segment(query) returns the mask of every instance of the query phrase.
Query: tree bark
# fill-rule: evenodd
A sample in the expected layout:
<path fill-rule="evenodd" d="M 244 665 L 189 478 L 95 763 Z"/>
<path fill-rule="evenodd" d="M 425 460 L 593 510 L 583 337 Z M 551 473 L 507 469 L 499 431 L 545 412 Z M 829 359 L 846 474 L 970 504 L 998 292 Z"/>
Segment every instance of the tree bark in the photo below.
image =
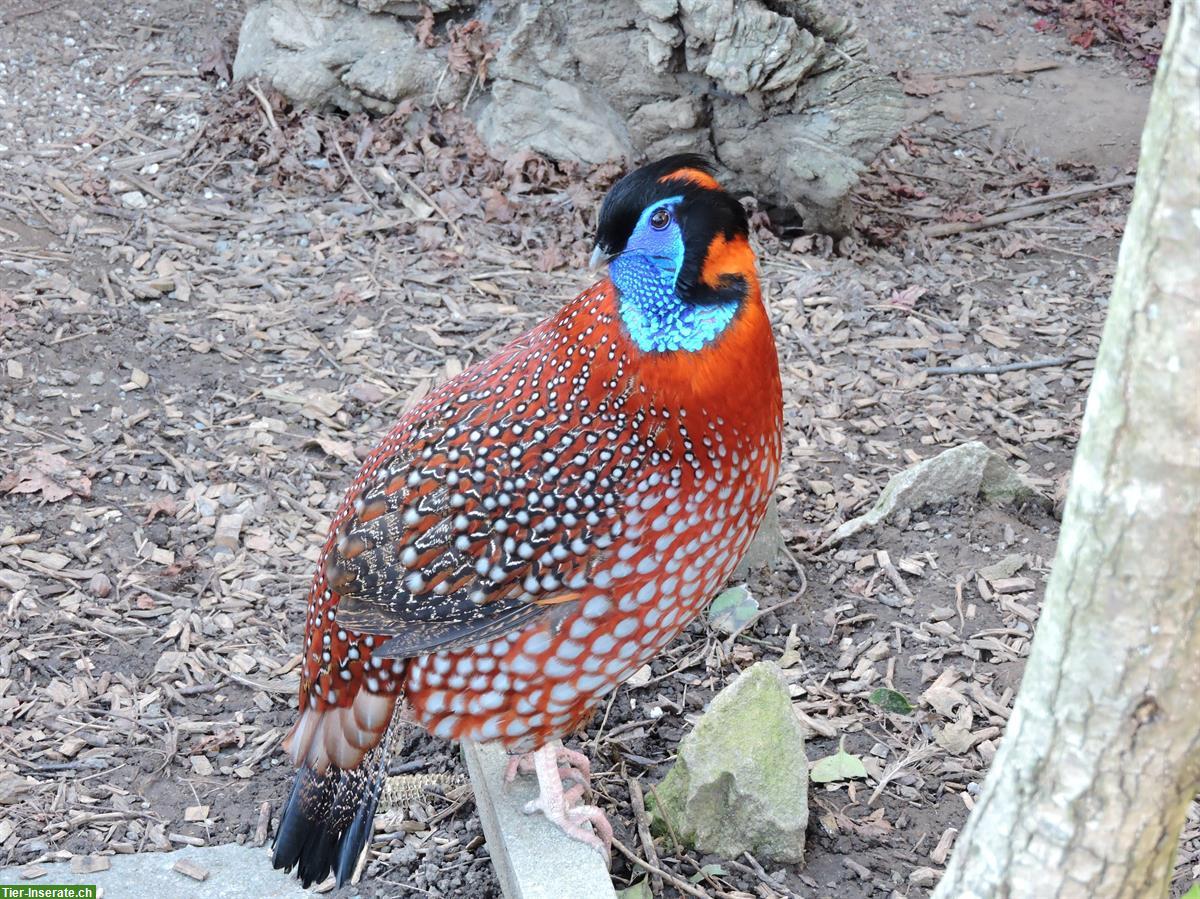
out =
<path fill-rule="evenodd" d="M 1046 604 L 1008 730 L 934 899 L 1110 899 L 1166 897 L 1184 815 L 1200 787 L 1200 1 L 1176 0 L 1143 136 L 1140 167 L 1079 445 Z"/>

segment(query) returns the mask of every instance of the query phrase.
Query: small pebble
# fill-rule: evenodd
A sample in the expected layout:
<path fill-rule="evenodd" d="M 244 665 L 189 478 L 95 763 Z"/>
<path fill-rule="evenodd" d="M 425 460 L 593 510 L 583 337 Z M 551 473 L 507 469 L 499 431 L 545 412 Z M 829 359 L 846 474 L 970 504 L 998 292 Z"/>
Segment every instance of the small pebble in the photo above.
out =
<path fill-rule="evenodd" d="M 140 192 L 135 190 L 121 194 L 119 199 L 124 206 L 131 209 L 145 209 L 149 205 L 145 195 Z"/>

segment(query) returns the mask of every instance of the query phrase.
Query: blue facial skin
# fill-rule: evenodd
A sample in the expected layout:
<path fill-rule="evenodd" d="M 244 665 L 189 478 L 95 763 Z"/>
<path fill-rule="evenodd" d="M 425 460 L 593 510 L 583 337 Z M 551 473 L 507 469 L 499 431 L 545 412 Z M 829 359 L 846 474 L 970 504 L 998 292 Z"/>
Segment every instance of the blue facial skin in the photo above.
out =
<path fill-rule="evenodd" d="M 698 351 L 713 341 L 730 324 L 737 310 L 738 300 L 712 304 L 692 304 L 680 298 L 676 291 L 676 282 L 684 260 L 684 245 L 681 231 L 672 211 L 682 197 L 673 197 L 652 204 L 644 210 L 623 251 L 611 261 L 609 268 L 611 279 L 618 290 L 620 315 L 634 343 L 644 352 Z M 672 213 L 666 226 L 660 230 L 653 227 L 649 221 L 656 210 L 665 209 Z"/>

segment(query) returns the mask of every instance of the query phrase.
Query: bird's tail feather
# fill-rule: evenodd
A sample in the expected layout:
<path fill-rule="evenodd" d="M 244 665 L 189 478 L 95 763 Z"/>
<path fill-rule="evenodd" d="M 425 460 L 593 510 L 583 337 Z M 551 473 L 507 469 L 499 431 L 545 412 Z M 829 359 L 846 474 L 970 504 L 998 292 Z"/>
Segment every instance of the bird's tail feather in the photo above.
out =
<path fill-rule="evenodd" d="M 306 765 L 321 774 L 330 764 L 345 771 L 359 767 L 368 753 L 379 743 L 392 721 L 397 703 L 397 696 L 384 693 L 371 693 L 365 689 L 359 689 L 350 704 L 342 707 L 303 708 L 297 722 L 282 743 L 297 767 Z"/>
<path fill-rule="evenodd" d="M 353 875 L 358 859 L 372 836 L 374 815 L 386 773 L 396 696 L 370 695 L 363 689 L 351 705 L 342 708 L 306 709 L 283 744 L 298 766 L 291 793 L 281 815 L 274 842 L 274 867 L 290 870 L 295 866 L 305 887 L 324 880 L 332 869 L 340 886 Z"/>
<path fill-rule="evenodd" d="M 306 763 L 298 770 L 275 835 L 273 866 L 290 871 L 295 865 L 304 887 L 323 881 L 332 869 L 339 887 L 352 877 L 357 863 L 373 832 L 373 820 L 386 772 L 391 731 L 354 769 L 343 770 L 331 765 L 321 774 Z"/>

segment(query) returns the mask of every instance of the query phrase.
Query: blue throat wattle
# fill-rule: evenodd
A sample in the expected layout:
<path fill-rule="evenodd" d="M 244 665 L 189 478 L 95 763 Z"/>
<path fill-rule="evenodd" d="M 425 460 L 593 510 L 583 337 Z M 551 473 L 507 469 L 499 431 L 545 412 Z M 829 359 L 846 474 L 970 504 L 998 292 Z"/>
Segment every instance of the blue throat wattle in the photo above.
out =
<path fill-rule="evenodd" d="M 610 276 L 619 293 L 618 308 L 623 321 L 634 343 L 645 352 L 697 351 L 713 341 L 732 321 L 739 305 L 737 300 L 708 304 L 692 304 L 680 298 L 674 289 L 678 266 L 671 270 L 642 254 L 627 252 L 613 259 L 610 265 Z"/>

